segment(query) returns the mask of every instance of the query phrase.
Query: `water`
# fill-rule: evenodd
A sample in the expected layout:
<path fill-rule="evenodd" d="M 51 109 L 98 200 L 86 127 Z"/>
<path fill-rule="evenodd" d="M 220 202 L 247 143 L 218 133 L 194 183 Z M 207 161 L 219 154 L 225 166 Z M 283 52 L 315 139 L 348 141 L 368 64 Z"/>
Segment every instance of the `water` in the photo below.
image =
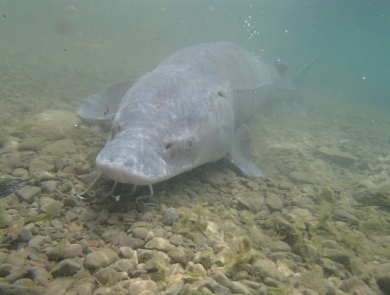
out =
<path fill-rule="evenodd" d="M 155 187 L 156 196 L 168 205 L 183 210 L 201 202 L 207 210 L 207 218 L 218 223 L 223 216 L 232 223 L 237 222 L 239 230 L 226 234 L 227 245 L 237 244 L 235 239 L 248 229 L 250 210 L 241 210 L 240 196 L 258 204 L 257 226 L 268 236 L 282 240 L 291 246 L 293 252 L 314 267 L 320 261 L 312 261 L 301 252 L 285 232 L 266 226 L 278 220 L 269 219 L 264 212 L 282 215 L 298 228 L 307 242 L 331 257 L 321 242 L 326 239 L 335 241 L 347 251 L 365 273 L 389 273 L 382 269 L 371 271 L 367 264 L 385 268 L 388 256 L 390 159 L 390 109 L 389 56 L 390 2 L 386 0 L 367 1 L 363 0 L 214 0 L 87 1 L 43 0 L 29 1 L 1 0 L 0 5 L 0 137 L 2 144 L 0 170 L 2 180 L 16 175 L 15 169 L 25 169 L 24 178 L 33 177 L 31 185 L 39 187 L 42 181 L 28 173 L 30 161 L 54 141 L 51 137 L 33 137 L 43 148 L 30 148 L 20 160 L 10 165 L 7 159 L 17 151 L 18 141 L 8 137 L 13 130 L 27 132 L 29 119 L 45 110 L 58 109 L 74 113 L 83 99 L 116 82 L 139 77 L 152 69 L 165 57 L 183 47 L 204 42 L 231 41 L 262 59 L 270 60 L 277 56 L 292 67 L 289 74 L 293 74 L 314 57 L 321 58 L 305 81 L 301 92 L 310 110 L 307 117 L 289 113 L 271 113 L 253 118 L 250 123 L 253 136 L 252 157 L 269 179 L 265 182 L 245 180 L 227 163 L 210 164 Z M 63 156 L 67 167 L 73 167 L 83 175 L 92 172 L 94 155 L 104 144 L 109 127 L 86 125 L 89 129 L 81 129 L 67 135 L 66 139 L 74 141 L 76 153 Z M 131 214 L 122 218 L 123 223 L 134 218 L 135 204 L 113 203 L 110 213 Z M 14 224 L 23 215 L 53 214 L 34 209 L 34 205 L 25 205 L 22 211 L 7 208 Z M 348 216 L 335 211 L 331 201 L 325 199 L 323 192 L 328 186 L 334 191 L 338 208 L 359 218 L 359 226 Z M 91 177 L 81 180 L 75 176 L 69 180 L 73 186 L 72 190 L 54 194 L 73 196 L 84 189 L 83 184 L 93 182 Z M 345 266 L 331 275 L 343 281 L 349 276 L 358 277 L 347 262 L 329 258 Z M 264 209 L 264 196 L 271 202 L 274 194 L 284 200 L 283 210 Z M 1 241 L 8 253 L 27 246 L 15 238 L 14 243 Z M 1 186 L 2 191 L 19 190 L 24 182 L 14 180 Z M 328 230 L 320 228 L 319 219 L 328 213 L 333 216 Z M 43 228 L 51 223 L 44 220 L 36 225 L 41 236 L 50 235 Z M 63 186 L 66 181 L 56 169 L 50 171 Z M 365 281 L 372 292 L 390 292 Z M 310 216 L 292 217 L 298 209 L 308 210 Z M 101 196 L 106 188 L 99 187 L 91 196 Z M 81 240 L 76 235 L 68 238 L 72 244 Z M 94 135 L 77 133 L 84 130 L 94 131 Z M 84 208 L 75 206 L 78 215 Z M 261 192 L 263 203 L 256 199 Z M 61 239 L 53 239 L 53 243 L 61 243 Z M 351 239 L 349 244 L 340 235 Z M 305 199 L 300 204 L 297 196 Z M 304 223 L 313 225 L 309 230 Z M 200 201 L 195 196 L 201 195 Z"/>
<path fill-rule="evenodd" d="M 151 69 L 162 59 L 179 48 L 202 42 L 229 41 L 238 44 L 264 59 L 272 59 L 277 55 L 297 69 L 313 56 L 319 56 L 322 61 L 307 87 L 307 92 L 314 88 L 317 94 L 340 99 L 356 101 L 378 105 L 386 104 L 388 90 L 386 80 L 390 61 L 386 57 L 389 46 L 387 35 L 389 27 L 389 4 L 385 1 L 345 1 L 150 1 L 116 1 L 108 3 L 101 1 L 40 1 L 28 2 L 2 1 L 1 36 L 2 65 L 16 62 L 33 71 L 43 72 L 51 70 L 61 76 L 62 83 L 76 84 L 71 72 L 80 69 L 92 73 L 110 82 L 128 77 L 137 77 Z M 248 20 L 252 27 L 246 26 Z"/>

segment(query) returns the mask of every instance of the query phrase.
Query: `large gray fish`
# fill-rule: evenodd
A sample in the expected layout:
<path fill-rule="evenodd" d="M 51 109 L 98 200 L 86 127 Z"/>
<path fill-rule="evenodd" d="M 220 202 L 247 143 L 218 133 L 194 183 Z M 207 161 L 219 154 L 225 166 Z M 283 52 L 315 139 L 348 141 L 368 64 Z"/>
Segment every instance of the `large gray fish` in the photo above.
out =
<path fill-rule="evenodd" d="M 284 77 L 288 67 L 277 59 L 269 63 L 264 62 L 245 50 L 231 43 L 222 43 L 209 43 L 191 46 L 176 52 L 163 61 L 152 71 L 144 75 L 136 81 L 123 82 L 114 85 L 84 100 L 77 113 L 80 117 L 88 119 L 112 119 L 112 129 L 106 144 L 96 158 L 96 166 L 101 172 L 117 182 L 139 185 L 150 185 L 162 181 L 206 163 L 216 161 L 226 157 L 241 170 L 244 175 L 251 177 L 258 177 L 263 175 L 261 171 L 250 159 L 250 149 L 251 133 L 245 121 L 269 101 L 285 98 L 290 100 L 295 104 L 301 104 L 298 89 L 306 72 L 315 59 L 289 80 Z"/>

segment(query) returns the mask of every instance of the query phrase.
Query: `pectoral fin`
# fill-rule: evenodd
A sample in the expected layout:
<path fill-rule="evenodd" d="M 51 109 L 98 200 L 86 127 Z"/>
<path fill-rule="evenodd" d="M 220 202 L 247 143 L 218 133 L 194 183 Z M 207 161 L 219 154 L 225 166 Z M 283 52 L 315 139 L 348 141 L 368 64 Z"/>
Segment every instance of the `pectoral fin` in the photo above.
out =
<path fill-rule="evenodd" d="M 250 157 L 250 153 L 251 133 L 249 128 L 247 125 L 243 124 L 235 131 L 232 149 L 228 158 L 245 176 L 250 177 L 260 177 L 264 176 L 260 169 L 253 163 L 251 162 Z"/>
<path fill-rule="evenodd" d="M 103 120 L 110 120 L 115 114 L 118 108 L 121 101 L 126 93 L 137 80 L 129 80 L 131 81 L 126 81 L 115 84 L 85 99 L 82 104 L 77 111 L 77 113 L 80 117 L 84 119 Z"/>

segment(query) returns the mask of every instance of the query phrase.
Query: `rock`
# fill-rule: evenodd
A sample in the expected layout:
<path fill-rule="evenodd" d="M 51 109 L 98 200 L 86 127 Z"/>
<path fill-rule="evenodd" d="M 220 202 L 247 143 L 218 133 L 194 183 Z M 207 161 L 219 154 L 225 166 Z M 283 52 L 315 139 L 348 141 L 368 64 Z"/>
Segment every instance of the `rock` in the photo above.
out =
<path fill-rule="evenodd" d="M 191 261 L 189 261 L 186 266 L 185 270 L 191 273 L 201 276 L 206 276 L 207 274 L 205 269 L 201 264 L 197 263 L 195 264 Z"/>
<path fill-rule="evenodd" d="M 256 260 L 252 268 L 252 275 L 253 275 L 262 279 L 266 277 L 270 277 L 276 280 L 281 281 L 282 281 L 282 276 L 279 271 L 278 271 L 276 266 L 275 263 L 270 260 Z"/>
<path fill-rule="evenodd" d="M 213 275 L 213 279 L 217 282 L 223 286 L 227 287 L 227 286 L 230 282 L 230 281 L 223 272 L 219 271 L 218 271 Z"/>
<path fill-rule="evenodd" d="M 53 219 L 52 221 L 51 219 L 51 224 L 56 230 L 61 231 L 63 229 L 63 225 L 61 221 L 57 219 Z"/>
<path fill-rule="evenodd" d="M 110 287 L 114 286 L 118 283 L 119 279 L 118 280 L 118 275 L 117 271 L 110 267 L 105 267 L 107 268 L 102 268 L 97 271 L 94 273 L 94 277 L 104 286 Z"/>
<path fill-rule="evenodd" d="M 167 239 L 158 237 L 155 237 L 149 241 L 145 246 L 145 249 L 149 249 L 153 250 L 154 249 L 159 251 L 168 252 L 175 246 L 171 245 Z"/>
<path fill-rule="evenodd" d="M 18 147 L 18 150 L 21 151 L 25 151 L 29 150 L 37 152 L 38 151 L 41 149 L 41 143 L 37 141 L 31 140 L 26 140 L 28 141 L 21 142 Z"/>
<path fill-rule="evenodd" d="M 36 235 L 32 237 L 28 244 L 29 247 L 32 248 L 40 249 L 41 245 L 43 245 L 45 240 L 45 237 L 40 235 Z"/>
<path fill-rule="evenodd" d="M 265 200 L 265 203 L 271 211 L 281 211 L 283 208 L 283 203 L 281 199 L 277 196 L 276 195 L 271 193 L 267 193 Z"/>
<path fill-rule="evenodd" d="M 309 210 L 311 210 L 315 204 L 310 198 L 302 196 L 295 196 L 291 201 L 291 205 L 296 206 L 300 208 L 305 208 Z"/>
<path fill-rule="evenodd" d="M 165 291 L 165 295 L 179 295 L 181 292 L 184 286 L 184 284 L 182 280 L 175 280 L 172 284 L 171 283 Z"/>
<path fill-rule="evenodd" d="M 322 147 L 317 150 L 317 151 L 320 155 L 320 156 L 325 158 L 331 161 L 336 164 L 343 166 L 345 165 L 349 165 L 355 162 L 357 159 L 353 156 L 345 152 L 340 151 L 330 148 L 326 147 Z"/>
<path fill-rule="evenodd" d="M 24 202 L 31 203 L 33 202 L 33 198 L 38 195 L 41 191 L 41 189 L 37 187 L 26 185 L 21 189 L 15 192 L 21 202 L 26 201 Z"/>
<path fill-rule="evenodd" d="M 106 267 L 119 260 L 118 256 L 113 250 L 109 249 L 99 249 L 98 251 L 87 254 L 84 261 L 84 267 L 92 272 L 100 268 Z"/>
<path fill-rule="evenodd" d="M 142 240 L 146 240 L 145 239 L 148 234 L 148 230 L 146 228 L 142 227 L 136 227 L 132 229 L 132 234 L 133 238 L 137 238 Z"/>
<path fill-rule="evenodd" d="M 121 259 L 111 265 L 110 267 L 118 272 L 123 272 L 130 273 L 137 269 L 138 263 L 133 259 Z"/>
<path fill-rule="evenodd" d="M 174 234 L 169 240 L 169 241 L 171 244 L 176 246 L 180 246 L 184 244 L 183 236 L 182 235 Z"/>
<path fill-rule="evenodd" d="M 78 244 L 65 244 L 61 245 L 62 244 L 50 249 L 46 252 L 46 254 L 50 260 L 61 260 L 69 258 L 73 258 L 79 256 L 82 252 L 82 246 Z"/>
<path fill-rule="evenodd" d="M 137 281 L 132 281 L 129 286 L 128 290 L 130 294 L 142 294 L 140 293 L 147 290 L 148 291 L 157 292 L 157 286 L 155 282 L 151 280 L 135 280 Z"/>
<path fill-rule="evenodd" d="M 97 217 L 97 213 L 92 209 L 90 208 L 85 208 L 80 214 L 78 218 L 79 220 L 83 222 L 87 222 L 93 220 Z"/>
<path fill-rule="evenodd" d="M 183 266 L 184 266 L 190 261 L 191 261 L 194 255 L 192 251 L 189 249 L 179 246 L 174 248 L 169 251 L 168 256 L 172 259 L 172 263 L 179 263 Z"/>
<path fill-rule="evenodd" d="M 72 140 L 68 139 L 64 139 L 52 143 L 45 146 L 44 151 L 48 152 L 49 154 L 56 155 L 62 155 L 65 153 L 74 153 L 76 150 L 76 148 Z"/>
<path fill-rule="evenodd" d="M 60 213 L 63 206 L 63 203 L 61 202 L 48 197 L 43 196 L 43 197 L 40 198 L 39 201 L 40 210 L 45 213 L 49 213 L 54 216 Z"/>
<path fill-rule="evenodd" d="M 145 244 L 143 240 L 138 238 L 131 238 L 127 236 L 120 236 L 118 239 L 118 245 L 121 246 L 129 246 L 133 248 L 134 249 L 136 249 L 144 247 L 144 243 Z"/>
<path fill-rule="evenodd" d="M 58 182 L 53 180 L 49 180 L 51 181 L 46 181 L 41 183 L 41 187 L 43 191 L 50 194 L 51 193 L 55 192 L 57 188 Z"/>
<path fill-rule="evenodd" d="M 46 289 L 44 294 L 42 295 L 54 295 L 52 294 L 59 295 L 66 295 L 66 288 L 60 285 L 52 285 Z"/>
<path fill-rule="evenodd" d="M 349 269 L 350 269 L 350 265 L 351 255 L 348 251 L 344 250 L 336 249 L 324 248 L 322 252 L 323 257 L 326 258 L 333 260 L 335 262 L 340 263 L 344 265 Z"/>
<path fill-rule="evenodd" d="M 28 242 L 31 240 L 32 236 L 30 232 L 24 227 L 19 233 L 19 238 L 21 241 Z"/>
<path fill-rule="evenodd" d="M 46 172 L 51 171 L 54 167 L 54 166 L 49 164 L 45 161 L 39 159 L 35 159 L 31 161 L 29 165 L 29 171 L 30 175 L 34 176 L 38 174 L 40 172 Z"/>
<path fill-rule="evenodd" d="M 1 155 L 0 160 L 0 171 L 4 171 L 8 169 L 12 169 L 18 164 L 21 162 L 21 157 L 20 152 L 10 152 L 12 153 L 8 153 Z"/>
<path fill-rule="evenodd" d="M 21 168 L 17 168 L 13 171 L 12 176 L 17 177 L 24 179 L 28 178 L 29 176 L 29 172 L 25 169 Z"/>
<path fill-rule="evenodd" d="M 50 281 L 53 277 L 52 276 L 47 270 L 42 267 L 38 266 L 35 266 L 31 267 L 28 274 L 30 278 L 31 279 L 36 283 L 42 286 L 48 286 Z"/>
<path fill-rule="evenodd" d="M 173 208 L 169 208 L 165 210 L 163 214 L 163 224 L 166 225 L 170 226 L 173 225 L 174 222 L 178 221 L 179 217 L 177 211 Z"/>
<path fill-rule="evenodd" d="M 0 283 L 0 294 L 9 295 L 41 295 L 44 293 L 45 289 L 44 287 L 38 286 L 23 286 L 10 284 L 6 284 Z"/>
<path fill-rule="evenodd" d="M 133 249 L 131 247 L 123 246 L 119 248 L 119 256 L 125 258 L 129 259 L 133 258 L 137 258 L 137 252 Z"/>
<path fill-rule="evenodd" d="M 390 275 L 388 274 L 381 274 L 376 280 L 377 284 L 382 291 L 386 294 L 390 294 Z"/>
<path fill-rule="evenodd" d="M 253 290 L 247 286 L 239 282 L 238 282 L 232 281 L 234 282 L 230 282 L 227 287 L 228 287 L 233 294 L 250 294 L 254 294 L 254 290 Z"/>
<path fill-rule="evenodd" d="M 76 114 L 77 113 L 61 110 L 46 110 L 42 112 L 35 115 L 31 118 L 26 121 L 25 124 L 28 127 L 26 131 L 30 136 L 35 137 L 42 137 L 46 139 L 61 139 L 75 131 L 76 126 L 78 126 L 81 121 Z"/>
<path fill-rule="evenodd" d="M 294 181 L 298 182 L 299 183 L 315 184 L 316 182 L 316 181 L 311 175 L 298 171 L 291 171 L 288 176 Z"/>
<path fill-rule="evenodd" d="M 65 276 L 72 276 L 78 272 L 81 268 L 81 266 L 76 262 L 70 259 L 65 259 L 61 261 L 60 261 L 57 265 L 51 272 L 51 274 L 54 276 L 52 277 Z"/>
<path fill-rule="evenodd" d="M 353 215 L 341 209 L 335 209 L 333 212 L 334 217 L 339 220 L 343 221 L 347 221 L 352 225 L 358 226 L 360 222 L 360 220 Z"/>

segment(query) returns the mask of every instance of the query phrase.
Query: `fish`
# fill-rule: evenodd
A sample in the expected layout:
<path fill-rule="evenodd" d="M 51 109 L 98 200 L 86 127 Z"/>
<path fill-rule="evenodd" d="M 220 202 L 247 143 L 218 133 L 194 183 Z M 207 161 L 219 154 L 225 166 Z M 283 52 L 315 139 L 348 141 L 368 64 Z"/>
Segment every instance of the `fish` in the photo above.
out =
<path fill-rule="evenodd" d="M 195 44 L 172 54 L 164 60 L 153 70 L 143 75 L 137 80 L 123 81 L 85 99 L 77 112 L 81 118 L 99 120 L 112 120 L 111 131 L 106 143 L 96 158 L 96 168 L 116 182 L 149 186 L 153 196 L 152 185 L 170 178 L 204 164 L 227 158 L 247 177 L 264 177 L 262 171 L 251 161 L 250 148 L 252 135 L 246 121 L 268 103 L 283 99 L 291 101 L 292 105 L 304 106 L 299 90 L 304 77 L 318 58 L 312 60 L 289 80 L 286 76 L 289 66 L 277 58 L 269 62 L 263 61 L 239 46 L 229 42 Z"/>

